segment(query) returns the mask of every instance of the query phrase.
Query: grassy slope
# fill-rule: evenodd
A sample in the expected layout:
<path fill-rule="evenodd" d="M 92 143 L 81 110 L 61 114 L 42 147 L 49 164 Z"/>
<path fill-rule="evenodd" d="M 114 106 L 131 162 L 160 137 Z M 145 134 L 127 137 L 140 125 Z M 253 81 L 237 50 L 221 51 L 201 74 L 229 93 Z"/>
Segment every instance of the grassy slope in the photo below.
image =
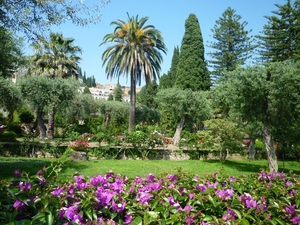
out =
<path fill-rule="evenodd" d="M 175 172 L 178 168 L 182 168 L 182 170 L 195 174 L 202 175 L 206 173 L 219 172 L 224 171 L 224 173 L 235 176 L 239 176 L 241 174 L 249 174 L 258 172 L 262 169 L 268 170 L 267 169 L 268 162 L 265 160 L 250 161 L 246 160 L 227 160 L 224 164 L 217 160 L 209 160 L 205 161 L 193 160 L 178 161 L 162 160 L 94 160 L 90 161 L 75 162 L 70 161 L 65 164 L 62 171 L 61 178 L 65 178 L 69 177 L 76 172 L 89 176 L 106 173 L 110 170 L 112 170 L 116 173 L 124 175 L 131 178 L 137 175 L 144 176 L 150 173 L 156 174 L 166 172 L 170 173 Z M 30 174 L 34 174 L 44 166 L 50 165 L 51 159 L 39 159 L 17 158 L 8 158 L 0 157 L 0 179 L 8 179 L 13 177 L 13 173 L 16 169 L 20 169 L 22 171 L 30 172 Z M 295 173 L 300 175 L 300 162 L 285 162 L 279 161 L 279 172 L 287 172 L 291 170 Z"/>

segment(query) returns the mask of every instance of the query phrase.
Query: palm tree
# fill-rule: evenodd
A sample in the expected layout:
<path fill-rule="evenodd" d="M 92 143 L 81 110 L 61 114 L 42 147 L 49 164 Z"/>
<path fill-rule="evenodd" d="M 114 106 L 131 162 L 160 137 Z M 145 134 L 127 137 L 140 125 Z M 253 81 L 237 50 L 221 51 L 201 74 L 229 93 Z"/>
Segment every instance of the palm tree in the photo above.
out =
<path fill-rule="evenodd" d="M 139 20 L 137 16 L 131 18 L 127 12 L 128 18 L 127 22 L 119 19 L 110 24 L 116 26 L 113 33 L 107 34 L 103 39 L 101 45 L 110 42 L 114 42 L 114 45 L 107 48 L 102 55 L 103 65 L 107 64 L 106 68 L 107 78 L 118 78 L 122 75 L 128 77 L 128 73 L 130 76 L 130 102 L 129 125 L 129 133 L 133 130 L 135 122 L 136 85 L 137 83 L 141 84 L 142 76 L 145 80 L 147 85 L 152 79 L 156 80 L 159 76 L 161 68 L 160 65 L 163 60 L 160 50 L 166 54 L 167 50 L 161 32 L 152 25 L 144 26 L 148 19 L 148 17 L 144 17 Z"/>
<path fill-rule="evenodd" d="M 81 48 L 73 45 L 75 39 L 69 38 L 64 38 L 62 34 L 58 33 L 50 33 L 50 38 L 48 40 L 41 38 L 36 42 L 32 44 L 32 46 L 36 52 L 33 57 L 34 67 L 32 71 L 34 75 L 44 75 L 50 78 L 54 78 L 58 77 L 67 78 L 71 77 L 78 78 L 78 74 L 79 68 L 78 64 L 81 59 L 77 54 L 82 52 Z M 54 135 L 54 122 L 55 108 L 56 107 L 52 106 L 49 115 L 47 136 L 52 139 Z M 42 115 L 40 111 L 37 115 Z"/>

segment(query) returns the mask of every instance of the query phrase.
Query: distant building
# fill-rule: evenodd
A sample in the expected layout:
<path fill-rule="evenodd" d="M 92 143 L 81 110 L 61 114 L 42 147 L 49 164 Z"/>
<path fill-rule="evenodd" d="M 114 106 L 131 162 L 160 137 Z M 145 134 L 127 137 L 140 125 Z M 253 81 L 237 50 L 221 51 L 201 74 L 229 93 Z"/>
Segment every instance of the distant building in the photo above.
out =
<path fill-rule="evenodd" d="M 116 89 L 117 84 L 108 84 L 102 85 L 98 83 L 96 83 L 96 87 L 90 88 L 89 89 L 94 99 L 105 99 L 107 100 L 110 94 L 113 94 L 115 87 Z M 126 102 L 130 102 L 130 94 L 129 96 L 130 87 L 126 86 L 121 86 L 122 89 L 124 94 L 123 97 L 123 101 Z M 136 88 L 136 92 L 138 93 L 141 89 L 142 88 Z M 81 92 L 83 92 L 83 88 Z"/>

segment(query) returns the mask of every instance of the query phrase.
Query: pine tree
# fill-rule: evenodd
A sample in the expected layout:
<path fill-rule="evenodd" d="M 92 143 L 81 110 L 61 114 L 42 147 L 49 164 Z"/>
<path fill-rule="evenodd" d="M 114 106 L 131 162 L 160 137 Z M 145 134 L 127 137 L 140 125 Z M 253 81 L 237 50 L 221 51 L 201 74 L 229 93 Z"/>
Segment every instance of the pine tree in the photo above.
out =
<path fill-rule="evenodd" d="M 253 43 L 253 38 L 248 36 L 251 30 L 247 31 L 245 29 L 247 22 L 240 22 L 242 17 L 239 15 L 237 15 L 235 10 L 229 7 L 223 12 L 222 16 L 217 20 L 215 25 L 213 29 L 211 29 L 215 41 L 212 41 L 208 47 L 209 47 L 215 50 L 214 52 L 209 52 L 208 54 L 212 59 L 208 61 L 213 70 L 211 73 L 212 75 L 212 79 L 219 79 L 222 75 L 222 71 L 231 71 L 236 70 L 237 66 L 245 64 L 246 60 L 250 58 L 255 47 Z"/>
<path fill-rule="evenodd" d="M 177 67 L 176 76 L 175 87 L 181 89 L 190 89 L 194 91 L 204 90 L 208 90 L 211 85 L 209 74 L 205 60 L 204 53 L 204 47 L 202 35 L 199 22 L 195 14 L 190 14 L 188 18 L 185 22 L 185 32 L 182 41 L 180 49 L 180 54 L 178 63 Z"/>
<path fill-rule="evenodd" d="M 179 48 L 177 45 L 174 49 L 172 58 L 171 67 L 167 74 L 164 74 L 160 79 L 159 85 L 159 89 L 162 89 L 171 88 L 174 86 L 176 79 L 176 75 L 177 67 L 179 59 Z"/>
<path fill-rule="evenodd" d="M 263 61 L 270 61 L 274 62 L 279 61 L 284 61 L 289 59 L 296 60 L 300 60 L 299 51 L 299 21 L 299 14 L 300 4 L 299 0 L 298 0 L 292 5 L 290 0 L 287 0 L 286 4 L 282 5 L 276 4 L 275 5 L 279 10 L 271 12 L 275 15 L 270 16 L 266 16 L 268 22 L 263 28 L 262 35 L 257 36 L 259 37 L 261 49 L 259 49 L 259 52 Z"/>

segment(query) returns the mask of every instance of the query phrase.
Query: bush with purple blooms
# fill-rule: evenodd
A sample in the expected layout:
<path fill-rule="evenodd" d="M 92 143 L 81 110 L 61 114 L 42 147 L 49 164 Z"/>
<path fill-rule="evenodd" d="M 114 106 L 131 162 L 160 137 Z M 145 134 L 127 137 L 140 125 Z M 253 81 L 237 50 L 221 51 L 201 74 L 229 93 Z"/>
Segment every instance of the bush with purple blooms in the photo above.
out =
<path fill-rule="evenodd" d="M 298 175 L 262 171 L 259 173 L 248 176 L 243 175 L 236 177 L 225 175 L 222 172 L 200 176 L 187 173 L 178 169 L 174 174 L 150 174 L 145 177 L 136 176 L 135 178 L 129 179 L 123 175 L 114 174 L 111 170 L 105 174 L 101 174 L 86 178 L 83 174 L 75 174 L 70 180 L 60 181 L 56 179 L 62 166 L 58 163 L 53 163 L 50 167 L 41 169 L 35 176 L 17 170 L 13 181 L 0 182 L 0 224 L 78 224 L 87 225 L 118 224 L 130 224 L 134 225 L 143 224 L 226 224 L 300 224 L 300 179 Z"/>

